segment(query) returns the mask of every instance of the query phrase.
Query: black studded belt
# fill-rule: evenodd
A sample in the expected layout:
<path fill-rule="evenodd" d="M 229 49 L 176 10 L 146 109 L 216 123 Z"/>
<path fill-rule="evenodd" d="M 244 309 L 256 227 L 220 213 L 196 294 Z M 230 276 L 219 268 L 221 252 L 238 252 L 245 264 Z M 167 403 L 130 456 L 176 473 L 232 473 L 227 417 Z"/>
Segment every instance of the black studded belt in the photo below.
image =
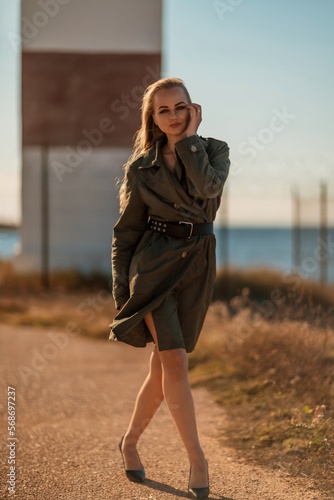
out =
<path fill-rule="evenodd" d="M 213 223 L 198 223 L 198 224 L 185 221 L 175 222 L 161 221 L 150 218 L 148 222 L 148 229 L 165 234 L 172 237 L 179 238 L 185 238 L 189 239 L 193 236 L 213 234 Z"/>

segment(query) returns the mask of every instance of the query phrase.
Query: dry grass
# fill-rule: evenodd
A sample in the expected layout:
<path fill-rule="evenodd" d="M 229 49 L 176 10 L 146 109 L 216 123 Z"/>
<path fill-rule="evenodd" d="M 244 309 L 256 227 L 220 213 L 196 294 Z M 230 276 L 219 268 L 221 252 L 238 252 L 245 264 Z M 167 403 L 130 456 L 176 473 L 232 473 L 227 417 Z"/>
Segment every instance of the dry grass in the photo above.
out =
<path fill-rule="evenodd" d="M 50 282 L 48 290 L 43 286 L 40 275 L 34 274 L 16 274 L 11 265 L 0 261 L 0 322 L 15 325 L 26 325 L 45 328 L 56 328 L 64 331 L 68 328 L 75 327 L 75 331 L 84 335 L 92 336 L 96 338 L 107 339 L 109 334 L 108 325 L 115 313 L 114 305 L 107 280 L 99 275 L 85 277 L 72 271 L 53 273 L 50 277 Z"/>
<path fill-rule="evenodd" d="M 40 273 L 35 272 L 19 273 L 16 272 L 13 265 L 10 261 L 0 261 L 0 290 L 2 293 L 43 292 L 50 290 L 60 292 L 83 291 L 98 290 L 96 289 L 107 288 L 110 284 L 106 277 L 97 273 L 86 275 L 73 270 L 56 271 L 49 274 L 47 287 Z"/>
<path fill-rule="evenodd" d="M 313 477 L 324 490 L 333 492 L 334 466 L 334 330 L 328 327 L 322 329 L 306 322 L 294 321 L 270 321 L 254 314 L 251 310 L 245 308 L 232 316 L 226 304 L 217 302 L 211 306 L 197 349 L 190 357 L 190 375 L 193 385 L 204 384 L 213 392 L 216 401 L 223 405 L 229 417 L 222 434 L 228 437 L 229 444 L 238 450 L 242 456 L 274 468 L 278 467 L 293 475 L 301 474 Z"/>
<path fill-rule="evenodd" d="M 288 319 L 304 321 L 321 326 L 334 324 L 334 286 L 321 284 L 302 279 L 296 275 L 289 275 L 265 268 L 250 268 L 245 270 L 235 269 L 223 269 L 218 274 L 215 285 L 213 300 L 223 300 L 228 303 L 229 311 L 233 314 L 245 307 L 267 319 L 284 321 Z"/>

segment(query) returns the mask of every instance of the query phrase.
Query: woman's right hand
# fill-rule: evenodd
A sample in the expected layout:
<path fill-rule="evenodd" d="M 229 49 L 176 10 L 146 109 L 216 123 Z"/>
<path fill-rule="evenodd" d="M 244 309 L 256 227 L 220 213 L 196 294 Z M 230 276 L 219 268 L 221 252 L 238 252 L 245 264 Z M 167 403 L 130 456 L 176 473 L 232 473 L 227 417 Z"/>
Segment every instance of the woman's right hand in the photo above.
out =
<path fill-rule="evenodd" d="M 187 105 L 188 109 L 189 109 L 190 117 L 188 126 L 185 132 L 187 137 L 194 135 L 198 134 L 197 133 L 198 128 L 202 120 L 202 112 L 200 104 L 192 103 Z"/>

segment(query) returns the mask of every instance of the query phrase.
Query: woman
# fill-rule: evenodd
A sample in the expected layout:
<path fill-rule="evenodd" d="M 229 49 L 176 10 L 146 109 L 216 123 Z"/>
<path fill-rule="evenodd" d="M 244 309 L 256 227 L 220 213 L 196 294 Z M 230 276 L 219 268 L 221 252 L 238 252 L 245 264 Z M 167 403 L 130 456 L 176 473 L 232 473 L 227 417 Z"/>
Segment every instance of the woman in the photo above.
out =
<path fill-rule="evenodd" d="M 119 312 L 111 325 L 110 339 L 122 341 L 137 347 L 145 347 L 148 342 L 155 342 L 148 375 L 138 395 L 130 424 L 119 445 L 128 479 L 137 482 L 144 482 L 145 473 L 136 449 L 139 438 L 161 403 L 165 399 L 187 451 L 190 464 L 189 493 L 193 498 L 207 498 L 209 493 L 208 466 L 198 438 L 193 400 L 188 380 L 187 354 L 195 348 L 211 298 L 216 270 L 213 224 L 229 169 L 228 148 L 226 143 L 213 139 L 203 139 L 196 134 L 202 119 L 201 106 L 192 102 L 183 81 L 176 78 L 164 78 L 147 87 L 143 97 L 141 128 L 137 133 L 133 152 L 125 167 L 124 179 L 120 191 L 121 215 L 114 228 L 112 249 L 113 296 Z"/>

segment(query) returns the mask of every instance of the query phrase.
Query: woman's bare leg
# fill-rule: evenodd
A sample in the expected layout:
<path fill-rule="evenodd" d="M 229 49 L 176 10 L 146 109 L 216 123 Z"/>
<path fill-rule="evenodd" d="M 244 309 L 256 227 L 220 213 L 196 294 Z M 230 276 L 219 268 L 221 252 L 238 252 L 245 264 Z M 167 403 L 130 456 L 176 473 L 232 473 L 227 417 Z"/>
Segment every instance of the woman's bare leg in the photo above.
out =
<path fill-rule="evenodd" d="M 208 479 L 207 464 L 199 440 L 195 415 L 194 404 L 188 378 L 188 359 L 186 351 L 181 348 L 163 351 L 159 351 L 162 368 L 162 385 L 164 397 L 181 437 L 187 451 L 191 468 L 191 487 L 199 488 L 208 486 Z M 157 346 L 158 347 L 157 336 L 152 313 L 149 313 L 145 318 L 146 323 Z"/>
<path fill-rule="evenodd" d="M 162 369 L 159 354 L 157 348 L 155 347 L 150 360 L 150 370 L 138 394 L 135 405 L 132 417 L 124 438 L 122 448 L 125 464 L 125 468 L 131 470 L 138 470 L 142 468 L 136 449 L 139 438 L 147 426 L 164 399 L 162 388 Z"/>

